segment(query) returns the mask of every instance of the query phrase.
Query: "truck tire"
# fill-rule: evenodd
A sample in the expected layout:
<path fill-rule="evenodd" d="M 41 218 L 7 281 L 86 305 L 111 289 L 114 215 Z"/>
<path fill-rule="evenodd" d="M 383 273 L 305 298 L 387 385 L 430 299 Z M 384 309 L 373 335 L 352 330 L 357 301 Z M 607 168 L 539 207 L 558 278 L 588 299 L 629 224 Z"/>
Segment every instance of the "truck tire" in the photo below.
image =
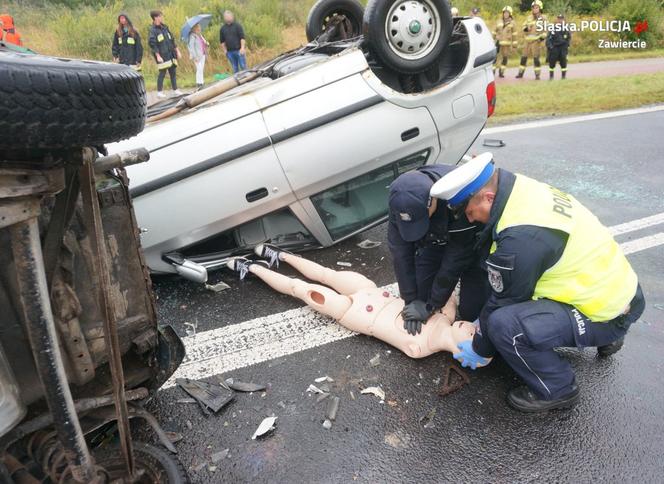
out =
<path fill-rule="evenodd" d="M 55 150 L 87 146 L 97 146 L 131 137 L 142 131 L 145 123 L 147 102 L 143 77 L 128 66 L 90 61 L 65 59 L 4 51 L 0 50 L 0 142 L 0 152 L 32 152 L 43 150 Z"/>
<path fill-rule="evenodd" d="M 138 483 L 163 484 L 189 484 L 190 481 L 186 471 L 180 462 L 164 450 L 142 442 L 133 441 L 133 446 L 136 468 L 145 471 Z M 95 453 L 96 464 L 104 469 L 112 482 L 125 476 L 125 463 L 119 446 L 113 446 Z"/>
<path fill-rule="evenodd" d="M 369 0 L 363 19 L 363 34 L 370 50 L 384 66 L 398 73 L 407 74 L 416 74 L 426 71 L 436 63 L 447 46 L 452 32 L 452 16 L 447 0 Z"/>
<path fill-rule="evenodd" d="M 336 15 L 344 15 L 350 23 L 352 36 L 359 36 L 362 32 L 362 22 L 364 11 L 363 7 L 358 0 L 318 0 L 312 7 L 309 12 L 306 24 L 306 35 L 309 42 L 313 41 L 325 32 L 327 26 L 332 18 Z"/>

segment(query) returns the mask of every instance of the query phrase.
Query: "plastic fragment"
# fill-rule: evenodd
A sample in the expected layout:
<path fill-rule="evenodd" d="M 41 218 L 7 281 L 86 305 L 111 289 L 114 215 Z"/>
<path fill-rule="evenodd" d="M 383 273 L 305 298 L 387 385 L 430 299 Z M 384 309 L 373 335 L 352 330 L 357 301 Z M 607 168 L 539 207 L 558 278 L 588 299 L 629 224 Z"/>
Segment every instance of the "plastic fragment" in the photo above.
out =
<path fill-rule="evenodd" d="M 352 264 L 348 262 L 338 261 L 336 264 L 343 267 L 352 267 Z"/>
<path fill-rule="evenodd" d="M 327 375 L 325 376 L 316 378 L 314 381 L 317 383 L 328 382 L 334 382 L 334 380 L 328 376 Z"/>
<path fill-rule="evenodd" d="M 206 289 L 214 292 L 217 293 L 221 292 L 225 290 L 230 289 L 230 286 L 222 281 L 219 282 L 211 285 L 206 283 L 205 286 Z"/>
<path fill-rule="evenodd" d="M 328 402 L 326 412 L 326 416 L 328 420 L 335 421 L 338 410 L 340 401 L 340 399 L 338 396 L 332 396 Z"/>
<path fill-rule="evenodd" d="M 318 403 L 324 400 L 330 396 L 330 393 L 325 392 L 325 393 L 320 394 L 317 398 L 317 403 Z"/>
<path fill-rule="evenodd" d="M 215 464 L 219 462 L 227 457 L 230 449 L 224 449 L 224 450 L 214 453 L 210 456 L 210 460 Z"/>
<path fill-rule="evenodd" d="M 375 248 L 381 245 L 381 241 L 373 241 L 369 239 L 366 239 L 357 244 L 357 248 L 358 247 L 362 249 L 370 249 Z"/>
<path fill-rule="evenodd" d="M 379 365 L 380 363 L 380 354 L 376 354 L 374 357 L 369 360 L 371 366 L 375 367 Z"/>
<path fill-rule="evenodd" d="M 380 400 L 384 400 L 385 398 L 385 392 L 379 387 L 368 387 L 360 391 L 361 394 L 372 394 L 379 398 Z"/>
<path fill-rule="evenodd" d="M 248 383 L 240 381 L 236 381 L 232 378 L 227 378 L 225 381 L 226 385 L 233 390 L 243 392 L 255 392 L 263 390 L 267 387 L 261 384 L 253 383 Z"/>
<path fill-rule="evenodd" d="M 310 384 L 306 391 L 308 392 L 321 394 L 319 393 L 324 393 L 323 390 L 312 384 Z"/>
<path fill-rule="evenodd" d="M 275 429 L 275 424 L 278 417 L 266 417 L 261 423 L 256 430 L 252 436 L 252 440 L 254 440 L 258 437 L 260 437 L 270 432 Z"/>
<path fill-rule="evenodd" d="M 327 430 L 331 429 L 332 425 L 332 423 L 331 421 L 326 419 L 323 423 L 322 426 Z"/>

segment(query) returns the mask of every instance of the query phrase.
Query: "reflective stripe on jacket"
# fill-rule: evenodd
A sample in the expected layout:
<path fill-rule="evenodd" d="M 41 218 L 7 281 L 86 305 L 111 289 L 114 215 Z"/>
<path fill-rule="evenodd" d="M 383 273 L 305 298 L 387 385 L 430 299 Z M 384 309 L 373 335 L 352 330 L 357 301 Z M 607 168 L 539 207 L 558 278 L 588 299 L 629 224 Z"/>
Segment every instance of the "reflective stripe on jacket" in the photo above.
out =
<path fill-rule="evenodd" d="M 637 286 L 637 276 L 619 246 L 605 226 L 586 208 L 572 196 L 543 183 L 538 182 L 522 175 L 516 175 L 514 186 L 495 228 L 496 235 L 507 228 L 527 225 L 557 230 L 568 234 L 568 239 L 563 253 L 558 262 L 543 273 L 536 285 L 532 298 L 537 299 L 545 298 L 572 305 L 594 322 L 602 322 L 611 320 L 624 312 L 635 294 Z M 495 243 L 491 250 L 495 251 Z"/>

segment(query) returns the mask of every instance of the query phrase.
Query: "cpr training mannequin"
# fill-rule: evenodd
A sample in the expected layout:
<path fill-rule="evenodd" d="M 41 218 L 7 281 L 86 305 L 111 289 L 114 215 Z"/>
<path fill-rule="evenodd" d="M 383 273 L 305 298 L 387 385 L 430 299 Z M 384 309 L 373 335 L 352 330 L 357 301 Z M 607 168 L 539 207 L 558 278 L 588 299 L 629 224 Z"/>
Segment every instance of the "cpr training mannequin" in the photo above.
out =
<path fill-rule="evenodd" d="M 453 323 L 456 311 L 456 304 L 453 295 L 440 313 L 436 313 L 429 318 L 419 334 L 411 335 L 404 328 L 404 323 L 401 313 L 405 304 L 402 299 L 378 288 L 371 280 L 356 272 L 331 270 L 316 263 L 265 244 L 261 244 L 254 250 L 259 256 L 271 259 L 271 265 L 285 262 L 309 279 L 322 284 L 308 283 L 302 280 L 285 276 L 270 269 L 265 265 L 242 258 L 231 259 L 227 264 L 230 269 L 240 272 L 241 278 L 249 271 L 277 291 L 299 298 L 312 308 L 335 319 L 347 329 L 377 338 L 399 349 L 411 358 L 421 358 L 443 350 L 455 353 L 459 351 L 457 346 L 461 341 L 472 340 L 475 333 L 475 326 L 469 322 L 459 321 Z"/>

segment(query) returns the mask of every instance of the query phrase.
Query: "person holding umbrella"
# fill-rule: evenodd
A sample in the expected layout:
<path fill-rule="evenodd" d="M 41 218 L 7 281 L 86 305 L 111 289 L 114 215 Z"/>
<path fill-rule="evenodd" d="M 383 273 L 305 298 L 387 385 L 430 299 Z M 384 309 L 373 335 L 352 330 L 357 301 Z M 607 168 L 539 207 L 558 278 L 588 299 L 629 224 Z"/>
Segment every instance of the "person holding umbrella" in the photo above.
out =
<path fill-rule="evenodd" d="M 181 36 L 182 40 L 187 40 L 190 58 L 194 63 L 196 67 L 196 84 L 199 89 L 203 87 L 204 83 L 204 69 L 206 58 L 208 51 L 209 44 L 202 34 L 202 29 L 208 25 L 212 16 L 209 14 L 199 14 L 186 21 L 181 30 Z"/>

